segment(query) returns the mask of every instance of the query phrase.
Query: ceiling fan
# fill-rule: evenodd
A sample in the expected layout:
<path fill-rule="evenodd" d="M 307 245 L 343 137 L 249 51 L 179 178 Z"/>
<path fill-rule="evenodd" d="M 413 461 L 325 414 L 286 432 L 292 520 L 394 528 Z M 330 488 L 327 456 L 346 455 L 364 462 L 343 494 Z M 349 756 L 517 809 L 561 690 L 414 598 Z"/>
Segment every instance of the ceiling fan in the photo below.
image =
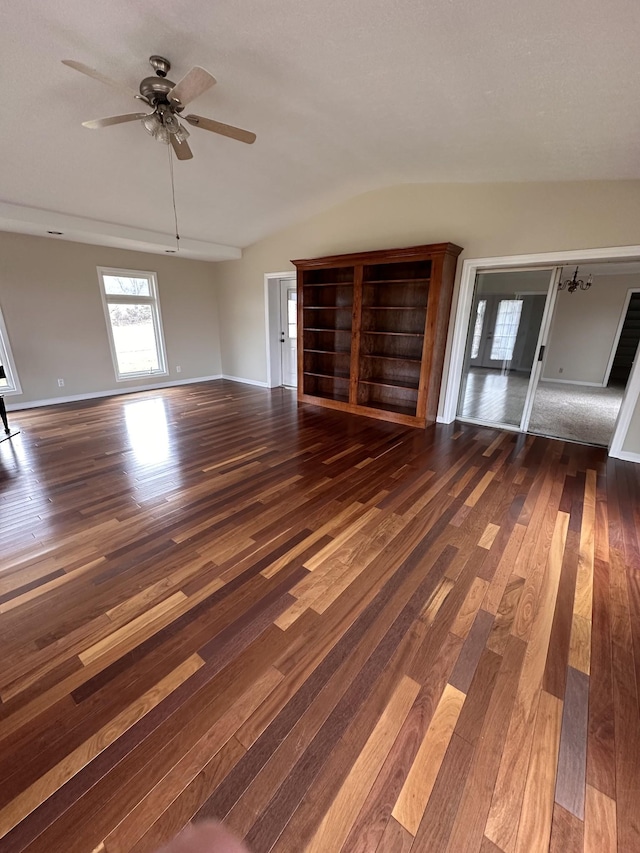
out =
<path fill-rule="evenodd" d="M 62 60 L 63 64 L 115 88 L 134 98 L 142 101 L 153 109 L 150 113 L 140 112 L 102 118 L 83 122 L 83 126 L 94 130 L 123 122 L 141 121 L 146 131 L 158 141 L 172 146 L 178 160 L 190 160 L 193 155 L 188 143 L 189 131 L 178 119 L 182 118 L 192 126 L 213 132 L 251 145 L 257 137 L 254 133 L 204 117 L 192 114 L 181 116 L 182 112 L 188 104 L 216 83 L 216 79 L 202 67 L 195 66 L 176 84 L 166 78 L 172 64 L 165 58 L 153 54 L 148 60 L 157 75 L 146 77 L 140 82 L 139 93 L 127 85 L 111 79 L 100 72 L 82 63 L 71 60 Z"/>

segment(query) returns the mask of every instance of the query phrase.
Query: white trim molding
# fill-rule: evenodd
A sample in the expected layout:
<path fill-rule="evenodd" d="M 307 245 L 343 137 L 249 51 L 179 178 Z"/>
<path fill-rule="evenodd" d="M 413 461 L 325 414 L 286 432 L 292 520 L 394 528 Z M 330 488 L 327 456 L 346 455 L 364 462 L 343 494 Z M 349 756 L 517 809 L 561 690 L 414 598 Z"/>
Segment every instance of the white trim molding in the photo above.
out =
<path fill-rule="evenodd" d="M 267 380 L 265 386 L 270 388 L 282 386 L 281 346 L 280 341 L 280 280 L 296 280 L 296 270 L 290 270 L 285 272 L 264 273 L 265 324 L 265 333 Z"/>
<path fill-rule="evenodd" d="M 9 383 L 7 387 L 0 388 L 0 393 L 2 396 L 21 395 L 22 391 L 15 362 L 13 356 L 8 333 L 1 308 L 0 309 L 0 362 L 5 368 L 7 382 Z"/>
<path fill-rule="evenodd" d="M 636 452 L 626 451 L 620 451 L 616 454 L 610 453 L 609 455 L 620 460 L 640 464 L 640 453 Z"/>
<path fill-rule="evenodd" d="M 609 455 L 618 458 L 628 458 L 623 456 L 623 448 L 636 406 L 640 398 L 640 359 L 637 354 L 626 387 L 621 406 L 617 418 L 613 436 L 610 444 Z"/>
<path fill-rule="evenodd" d="M 268 383 L 264 381 L 256 380 L 223 374 L 222 374 L 220 378 L 227 380 L 249 385 L 265 388 L 269 387 Z"/>
<path fill-rule="evenodd" d="M 7 411 L 16 411 L 47 406 L 94 399 L 156 390 L 176 386 L 219 380 L 224 377 L 220 374 L 215 375 L 148 384 L 139 386 L 101 391 L 32 401 L 6 403 Z"/>
<path fill-rule="evenodd" d="M 540 378 L 540 382 L 544 382 L 560 384 L 567 384 L 584 386 L 595 387 L 606 387 L 602 384 L 604 383 L 596 382 L 583 381 L 567 379 L 547 378 L 543 376 Z"/>
<path fill-rule="evenodd" d="M 585 263 L 596 261 L 604 262 L 619 260 L 640 260 L 640 245 L 589 249 L 482 258 L 470 258 L 463 261 L 457 303 L 455 309 L 450 355 L 441 414 L 441 423 L 452 423 L 456 418 L 458 401 L 463 369 L 467 334 L 472 305 L 476 276 L 480 272 L 513 269 L 527 269 Z M 640 398 L 640 359 L 637 359 L 625 392 L 609 451 L 610 455 L 619 458 L 636 404 Z"/>

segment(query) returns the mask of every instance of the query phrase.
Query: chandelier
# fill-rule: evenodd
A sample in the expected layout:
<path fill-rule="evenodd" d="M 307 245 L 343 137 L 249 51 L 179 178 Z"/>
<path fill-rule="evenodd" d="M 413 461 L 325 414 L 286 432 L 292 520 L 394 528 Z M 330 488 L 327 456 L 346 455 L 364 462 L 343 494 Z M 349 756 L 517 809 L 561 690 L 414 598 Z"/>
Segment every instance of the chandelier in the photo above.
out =
<path fill-rule="evenodd" d="M 566 290 L 570 293 L 574 292 L 578 289 L 586 291 L 592 286 L 592 275 L 590 274 L 586 281 L 577 278 L 578 271 L 579 267 L 576 267 L 572 278 L 561 279 L 558 285 L 559 290 Z"/>

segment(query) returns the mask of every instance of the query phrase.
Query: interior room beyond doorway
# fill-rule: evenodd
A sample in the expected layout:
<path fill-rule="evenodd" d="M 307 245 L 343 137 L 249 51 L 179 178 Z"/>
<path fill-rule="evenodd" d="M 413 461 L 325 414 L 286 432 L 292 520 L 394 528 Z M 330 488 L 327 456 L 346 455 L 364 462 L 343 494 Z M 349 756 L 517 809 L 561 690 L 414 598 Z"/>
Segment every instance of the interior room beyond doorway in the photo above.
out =
<path fill-rule="evenodd" d="M 635 301 L 630 301 L 635 291 L 640 291 L 640 263 L 579 264 L 578 275 L 585 283 L 591 278 L 591 286 L 586 290 L 577 289 L 574 293 L 564 289 L 558 291 L 540 379 L 535 392 L 528 431 L 543 435 L 605 446 L 610 444 L 640 337 L 640 325 L 636 324 Z M 562 280 L 571 276 L 576 267 L 563 267 L 561 274 Z"/>
<path fill-rule="evenodd" d="M 576 267 L 556 268 L 554 281 L 550 282 L 548 269 L 481 271 L 476 277 L 467 338 L 457 417 L 563 439 L 609 447 L 640 338 L 640 264 L 634 262 L 579 264 L 579 278 L 592 285 L 572 291 L 556 286 L 571 275 Z"/>

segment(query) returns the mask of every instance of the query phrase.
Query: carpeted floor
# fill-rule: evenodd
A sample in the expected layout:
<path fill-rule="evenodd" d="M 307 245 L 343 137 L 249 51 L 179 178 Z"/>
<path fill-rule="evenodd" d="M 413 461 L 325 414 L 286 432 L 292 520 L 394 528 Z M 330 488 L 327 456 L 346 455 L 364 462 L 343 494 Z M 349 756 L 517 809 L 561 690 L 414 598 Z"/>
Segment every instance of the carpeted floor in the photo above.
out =
<path fill-rule="evenodd" d="M 622 388 L 603 388 L 539 381 L 529 425 L 529 432 L 605 446 L 610 442 L 624 391 Z"/>

